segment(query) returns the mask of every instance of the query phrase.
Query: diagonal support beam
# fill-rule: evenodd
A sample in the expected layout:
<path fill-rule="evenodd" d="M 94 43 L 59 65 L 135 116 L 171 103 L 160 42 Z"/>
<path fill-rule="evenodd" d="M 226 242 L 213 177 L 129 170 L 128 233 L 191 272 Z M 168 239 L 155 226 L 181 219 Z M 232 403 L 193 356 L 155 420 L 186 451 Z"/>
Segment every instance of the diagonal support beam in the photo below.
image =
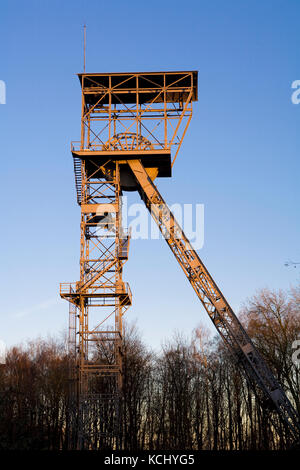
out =
<path fill-rule="evenodd" d="M 79 284 L 77 291 L 80 292 L 81 292 L 93 286 L 94 283 L 107 272 L 116 264 L 117 260 L 115 259 L 109 263 L 100 271 L 88 281 L 82 284 Z"/>
<path fill-rule="evenodd" d="M 148 175 L 140 160 L 131 160 L 127 162 L 132 171 L 137 182 L 140 195 L 158 226 L 165 239 L 216 328 L 229 349 L 243 369 L 247 377 L 256 382 L 269 400 L 273 403 L 278 412 L 281 419 L 292 434 L 294 439 L 298 441 L 300 433 L 299 417 L 276 379 L 250 338 L 206 268 L 187 238 L 153 182 Z"/>

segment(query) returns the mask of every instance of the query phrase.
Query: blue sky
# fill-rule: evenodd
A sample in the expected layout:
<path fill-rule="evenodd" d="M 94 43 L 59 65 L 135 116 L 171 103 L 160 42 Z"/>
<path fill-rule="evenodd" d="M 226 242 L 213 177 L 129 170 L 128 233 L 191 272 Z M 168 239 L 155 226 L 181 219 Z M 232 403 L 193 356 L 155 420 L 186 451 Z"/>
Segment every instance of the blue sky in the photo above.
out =
<path fill-rule="evenodd" d="M 83 70 L 82 25 L 87 23 L 87 72 L 199 70 L 199 101 L 195 104 L 193 119 L 174 168 L 173 178 L 156 181 L 168 203 L 201 203 L 205 205 L 205 244 L 199 254 L 234 309 L 238 312 L 245 299 L 263 287 L 287 289 L 299 280 L 299 270 L 283 266 L 287 259 L 300 261 L 299 238 L 299 180 L 300 106 L 291 103 L 291 83 L 300 78 L 299 48 L 300 44 L 299 22 L 300 4 L 297 0 L 250 0 L 136 1 L 12 1 L 4 0 L 1 5 L 0 30 L 0 80 L 6 81 L 7 103 L 0 106 L 1 197 L 3 210 L 0 236 L 1 258 L 1 277 L 0 338 L 8 344 L 18 343 L 26 338 L 60 333 L 67 325 L 67 303 L 58 298 L 58 282 L 78 280 L 80 208 L 76 205 L 70 142 L 80 137 L 80 86 L 75 74 Z M 204 311 L 168 248 L 161 240 L 138 240 L 132 242 L 130 259 L 125 267 L 124 279 L 130 282 L 135 303 L 126 316 L 137 323 L 147 343 L 156 347 L 176 329 L 187 334 L 201 322 L 209 325 Z"/>

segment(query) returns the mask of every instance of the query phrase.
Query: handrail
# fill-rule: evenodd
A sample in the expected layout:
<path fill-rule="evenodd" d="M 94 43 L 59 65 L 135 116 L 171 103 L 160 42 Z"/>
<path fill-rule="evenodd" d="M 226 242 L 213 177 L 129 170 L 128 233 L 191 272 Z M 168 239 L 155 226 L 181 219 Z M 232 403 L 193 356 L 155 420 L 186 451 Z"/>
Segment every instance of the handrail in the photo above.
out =
<path fill-rule="evenodd" d="M 108 149 L 104 147 L 103 143 L 90 143 L 87 147 L 86 143 L 82 148 L 81 141 L 72 141 L 71 144 L 71 152 L 82 151 L 86 152 L 91 151 L 108 151 Z M 166 145 L 162 142 L 151 142 L 151 144 L 152 148 L 147 149 L 143 148 L 139 148 L 138 146 L 132 149 L 132 151 L 143 151 L 151 153 L 151 151 L 156 150 L 170 150 L 169 146 L 164 146 Z M 121 150 L 123 149 L 114 149 L 112 145 L 112 147 L 109 151 L 123 151 Z M 124 151 L 128 152 L 131 150 L 123 150 Z"/>
<path fill-rule="evenodd" d="M 74 283 L 60 283 L 60 294 L 75 294 L 76 292 L 76 282 L 72 282 Z"/>
<path fill-rule="evenodd" d="M 63 295 L 79 294 L 81 293 L 77 292 L 78 283 L 74 282 L 72 283 L 60 283 L 60 294 Z M 104 294 L 108 294 L 115 295 L 115 287 L 113 286 L 105 286 L 101 285 L 103 286 L 96 286 L 88 287 L 89 293 L 90 294 L 94 292 L 100 291 Z M 123 295 L 128 295 L 129 298 L 132 299 L 132 293 L 128 282 L 124 282 L 123 284 L 123 288 L 124 288 L 120 294 Z"/>

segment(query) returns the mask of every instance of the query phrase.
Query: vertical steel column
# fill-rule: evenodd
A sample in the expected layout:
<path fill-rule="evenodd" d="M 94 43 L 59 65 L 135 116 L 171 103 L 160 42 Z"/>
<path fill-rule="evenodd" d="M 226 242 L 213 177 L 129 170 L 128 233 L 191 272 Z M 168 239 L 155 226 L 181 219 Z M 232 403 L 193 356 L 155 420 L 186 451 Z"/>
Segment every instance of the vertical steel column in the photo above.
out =
<path fill-rule="evenodd" d="M 79 415 L 79 448 L 98 448 L 109 445 L 115 448 L 118 447 L 120 427 L 120 405 L 122 381 L 122 337 L 123 333 L 122 316 L 130 304 L 129 289 L 122 280 L 122 269 L 125 261 L 122 249 L 124 231 L 122 227 L 120 173 L 118 162 L 110 163 L 109 168 L 97 168 L 95 172 L 87 171 L 88 162 L 82 161 L 81 243 L 80 248 L 80 281 L 75 285 L 79 312 L 78 333 L 78 393 Z M 104 313 L 99 316 L 101 306 Z"/>

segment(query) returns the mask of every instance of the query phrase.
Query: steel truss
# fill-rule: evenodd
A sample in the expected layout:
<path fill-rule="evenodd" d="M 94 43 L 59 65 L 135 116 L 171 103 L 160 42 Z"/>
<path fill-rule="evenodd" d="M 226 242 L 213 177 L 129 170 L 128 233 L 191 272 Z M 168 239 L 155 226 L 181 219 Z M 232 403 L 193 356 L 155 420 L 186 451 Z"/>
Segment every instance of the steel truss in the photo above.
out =
<path fill-rule="evenodd" d="M 163 72 L 149 73 L 93 74 L 79 74 L 83 92 L 82 97 L 83 105 L 81 136 L 81 141 L 72 143 L 72 151 L 85 150 L 108 152 L 119 150 L 123 152 L 135 150 L 135 152 L 149 150 L 149 146 L 145 147 L 145 139 L 154 151 L 169 151 L 176 146 L 173 163 L 177 156 L 192 115 L 192 101 L 197 99 L 197 72 Z"/>
<path fill-rule="evenodd" d="M 258 351 L 233 311 L 196 252 L 193 248 L 151 179 L 140 160 L 129 160 L 128 164 L 136 178 L 140 195 L 146 206 L 157 224 L 167 243 L 177 260 L 213 323 L 238 364 L 241 365 L 248 378 L 258 384 L 260 388 L 273 405 L 291 433 L 295 441 L 299 439 L 299 417 L 282 388 Z"/>
<path fill-rule="evenodd" d="M 147 171 L 154 177 L 171 175 L 171 149 L 175 147 L 176 157 L 192 115 L 192 103 L 197 97 L 197 72 L 160 72 L 154 73 L 104 74 L 79 74 L 82 91 L 81 141 L 71 144 L 74 166 L 77 201 L 81 208 L 80 278 L 78 282 L 60 284 L 60 296 L 70 302 L 69 324 L 70 370 L 70 402 L 74 404 L 70 419 L 70 446 L 74 444 L 74 427 L 78 428 L 78 448 L 118 447 L 120 407 L 120 397 L 122 382 L 122 318 L 131 303 L 131 292 L 128 284 L 122 281 L 123 264 L 128 260 L 129 235 L 122 226 L 121 213 L 121 189 L 135 189 L 134 179 L 128 168 L 124 170 L 123 160 L 137 155 L 146 159 Z M 103 311 L 99 317 L 99 308 Z"/>
<path fill-rule="evenodd" d="M 77 408 L 78 430 L 78 447 L 83 448 L 96 448 L 108 446 L 117 447 L 119 436 L 120 397 L 122 382 L 122 317 L 131 304 L 131 292 L 128 284 L 123 282 L 122 276 L 123 266 L 128 258 L 129 234 L 122 228 L 119 163 L 114 163 L 109 169 L 95 164 L 92 170 L 86 171 L 86 162 L 82 161 L 81 167 L 82 187 L 80 259 L 80 282 L 60 284 L 60 295 L 70 302 L 69 325 L 69 338 L 70 356 L 76 365 L 76 373 L 71 366 L 70 381 L 70 395 Z M 103 315 L 98 315 L 100 307 Z"/>
<path fill-rule="evenodd" d="M 60 296 L 70 302 L 69 325 L 70 381 L 70 395 L 71 409 L 69 423 L 70 449 L 76 441 L 77 448 L 120 448 L 122 367 L 122 317 L 131 304 L 131 292 L 128 284 L 123 282 L 122 276 L 123 266 L 128 258 L 129 235 L 122 226 L 121 195 L 123 190 L 137 190 L 140 194 L 193 288 L 227 347 L 252 384 L 257 384 L 264 397 L 272 404 L 294 439 L 299 439 L 299 418 L 293 407 L 226 300 L 189 242 L 152 181 L 157 177 L 170 177 L 172 168 L 192 116 L 192 103 L 197 100 L 197 71 L 184 72 L 162 72 L 103 74 L 79 74 L 82 92 L 81 141 L 72 143 L 77 201 L 81 208 L 80 278 L 76 283 L 60 284 Z M 171 151 L 174 156 L 171 162 Z"/>

